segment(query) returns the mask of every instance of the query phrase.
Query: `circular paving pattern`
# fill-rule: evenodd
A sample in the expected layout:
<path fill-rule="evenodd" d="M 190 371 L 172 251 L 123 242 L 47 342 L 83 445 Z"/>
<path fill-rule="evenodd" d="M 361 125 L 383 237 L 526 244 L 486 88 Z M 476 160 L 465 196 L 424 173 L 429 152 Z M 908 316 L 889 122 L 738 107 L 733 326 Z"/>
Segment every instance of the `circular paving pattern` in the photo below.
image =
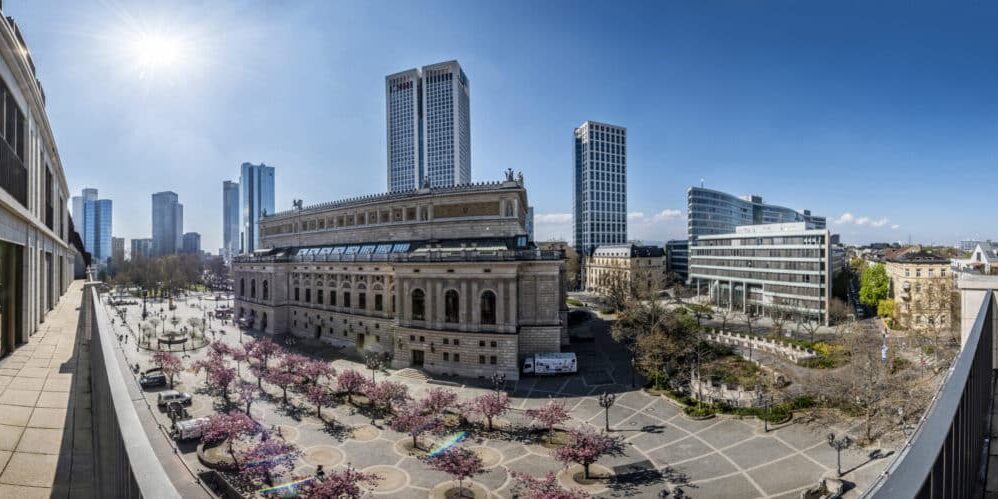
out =
<path fill-rule="evenodd" d="M 463 483 L 463 494 L 458 496 L 458 482 L 454 480 L 450 480 L 441 483 L 433 487 L 430 491 L 429 498 L 434 499 L 450 499 L 460 497 L 467 499 L 473 498 L 476 499 L 485 499 L 489 496 L 488 492 L 482 485 L 467 479 Z"/>
<path fill-rule="evenodd" d="M 471 447 L 471 449 L 482 461 L 484 468 L 492 468 L 498 465 L 503 460 L 503 455 L 498 450 L 482 446 L 478 446 L 476 447 Z"/>
<path fill-rule="evenodd" d="M 575 478 L 581 478 L 583 473 L 583 467 L 580 465 L 573 465 L 558 472 L 557 479 L 562 486 L 568 488 L 579 488 L 590 494 L 597 494 L 602 492 L 608 490 L 606 478 L 612 476 L 612 471 L 607 467 L 597 464 L 590 464 L 590 477 L 599 478 L 598 480 L 592 480 L 589 484 L 577 482 Z"/>
<path fill-rule="evenodd" d="M 411 435 L 398 440 L 393 447 L 396 453 L 403 457 L 421 457 L 427 455 L 430 446 L 423 442 L 422 441 L 418 447 L 413 447 L 413 441 Z"/>
<path fill-rule="evenodd" d="M 375 440 L 380 436 L 381 432 L 379 429 L 370 425 L 361 425 L 352 429 L 351 434 L 351 439 L 362 442 Z"/>
<path fill-rule="evenodd" d="M 277 425 L 277 435 L 285 441 L 288 442 L 293 442 L 297 440 L 300 434 L 297 428 L 292 426 L 284 425 Z"/>
<path fill-rule="evenodd" d="M 380 479 L 378 485 L 372 490 L 376 493 L 391 493 L 396 492 L 408 485 L 409 481 L 409 477 L 406 472 L 393 466 L 385 465 L 373 465 L 361 471 L 377 475 Z"/>
<path fill-rule="evenodd" d="M 321 465 L 326 468 L 330 468 L 339 464 L 344 461 L 344 455 L 342 451 L 334 447 L 326 445 L 320 445 L 307 448 L 304 452 L 302 458 L 306 462 L 316 466 Z"/>

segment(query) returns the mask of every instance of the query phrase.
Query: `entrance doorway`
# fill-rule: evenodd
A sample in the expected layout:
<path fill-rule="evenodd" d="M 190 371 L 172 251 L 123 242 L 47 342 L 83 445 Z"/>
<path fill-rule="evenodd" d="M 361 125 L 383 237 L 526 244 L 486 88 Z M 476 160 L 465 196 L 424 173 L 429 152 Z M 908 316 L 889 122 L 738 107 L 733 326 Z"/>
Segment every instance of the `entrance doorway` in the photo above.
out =
<path fill-rule="evenodd" d="M 424 352 L 421 350 L 411 350 L 411 365 L 414 367 L 422 367 L 424 364 Z"/>
<path fill-rule="evenodd" d="M 20 329 L 21 291 L 21 278 L 22 248 L 6 242 L 0 242 L 0 356 L 10 354 L 18 340 L 17 333 Z"/>
<path fill-rule="evenodd" d="M 322 329 L 321 325 L 316 325 L 315 328 L 315 339 L 319 339 L 321 336 Z"/>
<path fill-rule="evenodd" d="M 356 342 L 357 348 L 358 350 L 362 350 L 364 349 L 365 341 L 365 335 L 362 333 L 358 333 Z"/>

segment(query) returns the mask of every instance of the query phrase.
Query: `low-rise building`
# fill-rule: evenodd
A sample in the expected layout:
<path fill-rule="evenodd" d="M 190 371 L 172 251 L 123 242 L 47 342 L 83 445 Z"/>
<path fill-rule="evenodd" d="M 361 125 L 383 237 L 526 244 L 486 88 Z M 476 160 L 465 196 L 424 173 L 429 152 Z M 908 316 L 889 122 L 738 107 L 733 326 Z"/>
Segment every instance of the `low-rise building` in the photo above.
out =
<path fill-rule="evenodd" d="M 986 275 L 998 275 L 998 247 L 989 242 L 980 242 L 974 248 L 969 259 L 966 262 L 966 267 Z"/>
<path fill-rule="evenodd" d="M 936 332 L 949 330 L 953 326 L 951 306 L 952 302 L 953 280 L 949 259 L 926 252 L 912 252 L 886 261 L 885 269 L 890 280 L 890 295 L 895 303 L 894 316 L 901 328 L 916 331 Z"/>
<path fill-rule="evenodd" d="M 734 233 L 701 236 L 691 243 L 689 261 L 690 279 L 700 295 L 706 292 L 716 304 L 745 312 L 760 314 L 780 313 L 801 315 L 828 325 L 832 282 L 835 273 L 841 269 L 841 263 L 836 261 L 833 253 L 834 237 L 827 229 L 816 229 L 807 222 L 738 226 Z"/>
<path fill-rule="evenodd" d="M 527 193 L 521 180 L 509 174 L 504 182 L 421 189 L 337 201 L 270 215 L 259 220 L 262 251 L 233 258 L 236 318 L 245 326 L 271 334 L 288 333 L 336 345 L 389 355 L 393 368 L 413 367 L 436 373 L 485 378 L 497 372 L 517 380 L 521 359 L 534 353 L 559 351 L 567 343 L 564 259 L 562 251 L 542 251 L 529 242 L 526 227 Z"/>
<path fill-rule="evenodd" d="M 651 291 L 658 291 L 664 287 L 665 271 L 665 254 L 663 248 L 656 246 L 642 246 L 631 244 L 598 246 L 587 260 L 586 267 L 586 290 L 603 295 L 616 281 L 626 286 Z"/>

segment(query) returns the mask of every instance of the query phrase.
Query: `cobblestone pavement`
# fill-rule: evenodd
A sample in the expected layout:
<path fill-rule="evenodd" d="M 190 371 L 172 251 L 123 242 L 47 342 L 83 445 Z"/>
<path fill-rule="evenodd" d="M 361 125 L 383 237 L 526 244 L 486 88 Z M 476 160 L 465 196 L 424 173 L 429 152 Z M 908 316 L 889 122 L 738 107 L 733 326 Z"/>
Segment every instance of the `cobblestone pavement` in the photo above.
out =
<path fill-rule="evenodd" d="M 583 368 L 577 376 L 532 378 L 506 383 L 514 406 L 502 423 L 521 427 L 530 424 L 523 411 L 554 398 L 565 400 L 571 408 L 571 425 L 603 426 L 604 414 L 595 397 L 605 391 L 617 394 L 616 404 L 609 411 L 611 430 L 626 439 L 625 455 L 599 460 L 600 465 L 618 471 L 618 480 L 589 489 L 599 497 L 656 497 L 679 488 L 691 497 L 794 497 L 823 477 L 835 476 L 836 454 L 825 441 L 830 430 L 841 435 L 846 427 L 816 428 L 791 422 L 764 433 L 761 421 L 721 416 L 699 422 L 686 417 L 671 400 L 631 388 L 629 356 L 599 330 L 591 342 L 572 344 Z M 449 477 L 426 467 L 402 446 L 412 438 L 389 429 L 380 421 L 375 424 L 346 405 L 323 410 L 324 423 L 298 393 L 293 395 L 291 409 L 280 407 L 280 390 L 270 387 L 271 401 L 256 402 L 252 416 L 266 426 L 279 426 L 284 438 L 297 444 L 305 453 L 296 470 L 309 475 L 322 463 L 327 470 L 350 464 L 359 469 L 378 472 L 384 479 L 374 495 L 404 498 L 435 497 Z M 474 432 L 460 444 L 475 449 L 487 464 L 487 472 L 472 479 L 480 490 L 487 491 L 490 497 L 511 497 L 512 471 L 520 471 L 539 476 L 548 471 L 558 472 L 563 480 L 570 480 L 546 448 L 511 435 L 487 440 Z M 841 454 L 845 480 L 858 484 L 849 494 L 856 495 L 885 468 L 889 459 L 869 459 L 867 450 L 852 447 Z M 177 388 L 196 394 L 190 412 L 195 416 L 208 415 L 219 408 L 219 398 L 197 392 L 204 379 L 185 372 Z M 470 398 L 488 389 L 480 380 L 452 380 L 461 398 Z M 436 385 L 391 373 L 391 379 L 408 384 L 414 397 Z M 216 320 L 209 328 L 225 331 L 224 342 L 235 343 L 249 338 L 230 325 L 221 326 Z M 148 366 L 150 354 L 125 347 L 129 362 Z M 193 446 L 182 446 L 178 449 L 193 468 L 200 468 Z M 199 316 L 203 311 L 182 303 L 178 316 Z M 334 367 L 363 369 L 362 364 L 337 358 Z M 136 322 L 142 305 L 128 307 L 129 323 Z M 301 342 L 295 348 L 308 353 L 312 348 Z M 164 425 L 170 424 L 165 414 L 155 414 Z M 204 350 L 193 353 L 187 363 L 204 354 Z M 243 368 L 241 376 L 250 381 L 252 376 Z M 155 399 L 155 392 L 147 392 L 148 399 Z M 389 373 L 377 373 L 379 381 Z"/>

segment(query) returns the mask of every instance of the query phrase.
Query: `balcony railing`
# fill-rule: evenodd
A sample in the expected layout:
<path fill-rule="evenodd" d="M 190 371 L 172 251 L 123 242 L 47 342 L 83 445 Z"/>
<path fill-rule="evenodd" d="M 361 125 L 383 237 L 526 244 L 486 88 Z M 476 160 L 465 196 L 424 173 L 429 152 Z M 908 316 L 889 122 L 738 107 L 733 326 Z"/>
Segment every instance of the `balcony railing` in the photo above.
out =
<path fill-rule="evenodd" d="M 876 499 L 903 498 L 959 498 L 980 497 L 982 489 L 984 458 L 993 386 L 992 351 L 994 328 L 994 299 L 992 291 L 985 295 L 980 311 L 963 347 L 950 368 L 941 386 L 912 436 L 884 473 L 863 496 Z"/>
<path fill-rule="evenodd" d="M 564 252 L 560 250 L 540 250 L 534 249 L 481 251 L 471 248 L 464 250 L 433 251 L 418 253 L 387 253 L 310 255 L 302 256 L 293 255 L 287 256 L 242 256 L 235 258 L 235 263 L 306 262 L 381 262 L 402 263 L 486 261 L 550 260 L 559 260 L 564 258 Z"/>
<path fill-rule="evenodd" d="M 27 207 L 27 170 L 12 148 L 4 141 L 0 139 L 0 187 L 17 200 L 22 206 Z"/>
<path fill-rule="evenodd" d="M 104 307 L 100 307 L 96 286 L 90 284 L 84 291 L 80 317 L 85 333 L 89 339 L 91 360 L 91 383 L 93 434 L 93 481 L 95 497 L 136 498 L 181 498 L 158 458 L 142 425 L 127 385 L 135 382 L 123 370 L 124 362 L 116 351 L 110 320 Z"/>

